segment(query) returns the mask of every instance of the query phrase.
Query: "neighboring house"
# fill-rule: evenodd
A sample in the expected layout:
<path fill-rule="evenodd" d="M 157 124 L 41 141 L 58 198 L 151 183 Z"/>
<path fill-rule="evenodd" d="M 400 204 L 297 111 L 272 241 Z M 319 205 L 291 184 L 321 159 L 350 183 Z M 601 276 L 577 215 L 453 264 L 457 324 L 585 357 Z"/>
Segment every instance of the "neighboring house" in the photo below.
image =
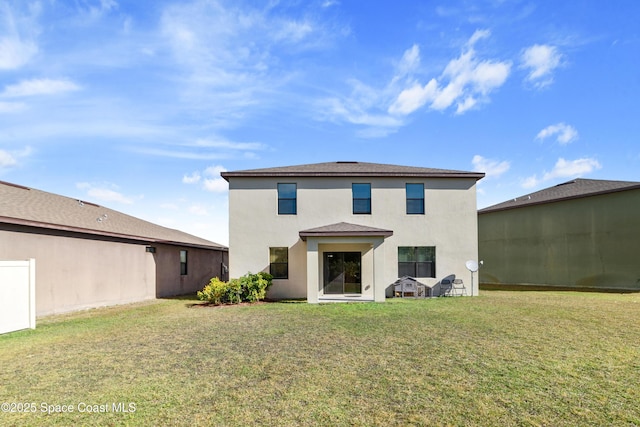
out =
<path fill-rule="evenodd" d="M 441 278 L 452 276 L 471 280 L 464 261 L 477 258 L 476 182 L 483 177 L 482 173 L 356 162 L 332 162 L 316 164 L 227 172 L 221 174 L 229 183 L 230 276 L 235 277 L 251 272 L 267 271 L 275 277 L 268 296 L 272 298 L 305 298 L 312 303 L 336 300 L 382 301 L 393 293 L 393 284 L 399 277 L 410 276 L 429 286 L 435 285 Z"/>
<path fill-rule="evenodd" d="M 204 287 L 211 277 L 216 276 L 227 279 L 228 249 L 224 246 L 172 229 L 153 224 L 95 204 L 0 181 L 0 260 L 36 259 L 36 312 L 38 316 L 100 306 L 118 304 L 194 292 Z"/>
<path fill-rule="evenodd" d="M 479 210 L 479 255 L 484 262 L 480 270 L 480 283 L 486 285 L 547 285 L 563 287 L 640 290 L 640 182 L 629 182 L 582 179 L 577 179 Z"/>

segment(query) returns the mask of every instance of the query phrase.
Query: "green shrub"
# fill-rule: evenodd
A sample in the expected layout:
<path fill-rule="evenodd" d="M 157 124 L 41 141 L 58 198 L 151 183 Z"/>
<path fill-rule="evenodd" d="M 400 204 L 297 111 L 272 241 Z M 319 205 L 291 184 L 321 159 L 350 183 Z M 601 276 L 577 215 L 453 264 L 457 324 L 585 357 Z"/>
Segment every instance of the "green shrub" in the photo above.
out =
<path fill-rule="evenodd" d="M 202 291 L 198 291 L 197 294 L 198 299 L 202 301 L 206 301 L 216 305 L 222 304 L 226 296 L 228 289 L 228 284 L 217 277 L 213 277 L 210 281 L 203 289 Z"/>
<path fill-rule="evenodd" d="M 221 281 L 216 277 L 212 278 L 209 283 L 202 290 L 197 292 L 198 299 L 217 305 L 224 304 L 236 304 L 242 302 L 256 302 L 265 298 L 267 289 L 271 286 L 272 282 L 273 276 L 267 273 L 261 272 L 256 274 L 249 273 L 237 279 L 232 279 L 228 282 Z"/>
<path fill-rule="evenodd" d="M 253 274 L 249 273 L 241 278 L 242 286 L 242 300 L 250 302 L 256 302 L 265 298 L 267 289 L 271 286 L 273 277 L 270 273 L 259 272 L 261 273 Z"/>
<path fill-rule="evenodd" d="M 227 290 L 226 294 L 225 303 L 236 304 L 242 302 L 242 284 L 240 279 L 231 279 L 227 284 Z"/>

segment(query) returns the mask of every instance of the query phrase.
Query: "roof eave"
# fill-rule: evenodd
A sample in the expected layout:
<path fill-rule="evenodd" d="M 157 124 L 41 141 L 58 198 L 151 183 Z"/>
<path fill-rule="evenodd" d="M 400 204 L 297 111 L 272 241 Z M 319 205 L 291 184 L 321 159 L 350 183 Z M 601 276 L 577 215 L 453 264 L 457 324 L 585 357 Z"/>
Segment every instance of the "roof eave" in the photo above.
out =
<path fill-rule="evenodd" d="M 393 235 L 393 231 L 387 230 L 383 230 L 379 231 L 334 231 L 320 232 L 300 231 L 299 234 L 300 238 L 304 241 L 306 241 L 308 237 L 385 237 L 385 238 Z"/>
<path fill-rule="evenodd" d="M 152 244 L 164 244 L 168 245 L 195 248 L 208 249 L 212 249 L 224 251 L 228 251 L 228 247 L 220 245 L 209 245 L 193 243 L 188 243 L 176 241 L 160 240 L 153 240 Z"/>
<path fill-rule="evenodd" d="M 486 175 L 483 173 L 475 173 L 455 172 L 451 173 L 441 172 L 431 172 L 427 173 L 421 172 L 352 172 L 246 172 L 238 171 L 236 172 L 225 172 L 221 173 L 222 178 L 228 182 L 230 178 L 243 178 L 276 177 L 400 177 L 423 178 L 460 178 L 480 180 Z"/>
<path fill-rule="evenodd" d="M 210 249 L 215 249 L 228 250 L 226 247 L 222 246 L 172 241 L 162 240 L 140 236 L 89 229 L 78 227 L 35 221 L 16 218 L 0 216 L 0 223 L 4 223 L 45 229 L 70 232 L 82 234 L 116 238 L 139 242 L 141 244 L 162 244 L 175 245 L 187 247 Z"/>
<path fill-rule="evenodd" d="M 524 203 L 516 205 L 499 207 L 499 204 L 494 207 L 489 207 L 478 210 L 478 214 L 482 214 L 517 209 L 532 206 L 541 205 L 570 200 L 579 199 L 595 196 L 640 189 L 640 185 L 636 186 L 632 186 L 623 188 L 605 190 L 586 194 L 567 196 L 547 200 L 533 201 L 528 201 Z"/>

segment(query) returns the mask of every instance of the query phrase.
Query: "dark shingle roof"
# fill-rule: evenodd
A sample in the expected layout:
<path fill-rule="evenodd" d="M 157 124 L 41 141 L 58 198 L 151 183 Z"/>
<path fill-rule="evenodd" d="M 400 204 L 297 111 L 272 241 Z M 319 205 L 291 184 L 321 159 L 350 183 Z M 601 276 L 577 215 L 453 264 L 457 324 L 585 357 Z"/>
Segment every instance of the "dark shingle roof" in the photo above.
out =
<path fill-rule="evenodd" d="M 5 182 L 0 181 L 0 223 L 5 223 L 29 226 L 57 230 L 62 230 L 88 234 L 115 237 L 152 243 L 161 243 L 178 244 L 188 246 L 225 249 L 225 246 L 197 237 L 181 231 L 164 227 L 91 203 Z"/>
<path fill-rule="evenodd" d="M 640 182 L 602 180 L 582 179 L 576 179 L 532 193 L 479 210 L 479 214 L 516 208 L 565 200 L 585 197 L 640 188 Z"/>
<path fill-rule="evenodd" d="M 227 180 L 234 177 L 329 177 L 333 176 L 342 177 L 382 177 L 386 176 L 415 177 L 473 178 L 478 180 L 484 177 L 484 173 L 406 166 L 373 163 L 337 161 L 339 162 L 331 162 L 300 165 L 224 172 L 220 175 Z"/>
<path fill-rule="evenodd" d="M 353 236 L 380 236 L 387 237 L 392 235 L 393 231 L 355 224 L 343 222 L 333 224 L 300 231 L 299 235 L 304 241 L 308 237 L 320 237 Z"/>

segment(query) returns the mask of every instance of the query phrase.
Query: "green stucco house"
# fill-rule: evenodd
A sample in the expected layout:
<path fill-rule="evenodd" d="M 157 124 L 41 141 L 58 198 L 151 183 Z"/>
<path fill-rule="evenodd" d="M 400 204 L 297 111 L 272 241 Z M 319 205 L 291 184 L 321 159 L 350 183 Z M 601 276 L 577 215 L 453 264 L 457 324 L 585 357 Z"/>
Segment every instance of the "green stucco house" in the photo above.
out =
<path fill-rule="evenodd" d="M 479 271 L 480 285 L 528 285 L 617 290 L 640 290 L 640 182 L 576 179 L 483 209 L 478 212 L 479 258 L 484 262 Z"/>

